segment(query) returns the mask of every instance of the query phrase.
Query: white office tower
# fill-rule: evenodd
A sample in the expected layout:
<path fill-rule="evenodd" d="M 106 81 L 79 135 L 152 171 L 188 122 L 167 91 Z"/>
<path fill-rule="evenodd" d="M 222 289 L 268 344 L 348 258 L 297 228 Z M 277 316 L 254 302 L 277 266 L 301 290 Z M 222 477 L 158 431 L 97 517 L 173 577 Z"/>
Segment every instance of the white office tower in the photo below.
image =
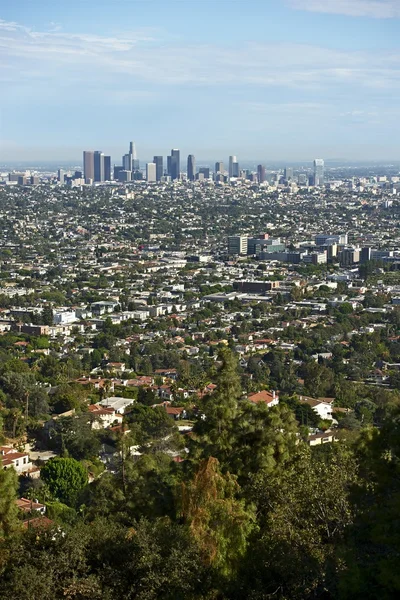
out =
<path fill-rule="evenodd" d="M 147 163 L 146 166 L 146 178 L 147 182 L 156 182 L 157 180 L 157 172 L 156 163 L 152 162 L 154 163 Z"/>
<path fill-rule="evenodd" d="M 130 144 L 130 149 L 129 153 L 132 157 L 132 160 L 136 160 L 137 158 L 136 146 L 134 142 L 131 141 Z"/>

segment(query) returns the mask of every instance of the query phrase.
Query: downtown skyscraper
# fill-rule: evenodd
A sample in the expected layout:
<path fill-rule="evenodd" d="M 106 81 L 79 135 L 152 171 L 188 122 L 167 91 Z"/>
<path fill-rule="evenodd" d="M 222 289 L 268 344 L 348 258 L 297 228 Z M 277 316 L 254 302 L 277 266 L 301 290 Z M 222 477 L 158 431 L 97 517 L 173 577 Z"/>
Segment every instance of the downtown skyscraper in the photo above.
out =
<path fill-rule="evenodd" d="M 188 155 L 187 164 L 187 174 L 188 180 L 193 181 L 195 180 L 196 170 L 195 159 L 194 155 Z"/>
<path fill-rule="evenodd" d="M 154 156 L 153 159 L 154 164 L 155 162 L 156 168 L 156 181 L 160 181 L 164 174 L 163 169 L 163 156 Z"/>
<path fill-rule="evenodd" d="M 314 162 L 314 185 L 316 186 L 320 186 L 324 185 L 324 160 L 322 159 L 315 159 Z"/>
<path fill-rule="evenodd" d="M 171 151 L 170 166 L 170 172 L 171 178 L 172 180 L 176 180 L 180 179 L 180 150 L 178 149 L 172 149 Z"/>
<path fill-rule="evenodd" d="M 230 156 L 229 157 L 229 176 L 230 178 L 235 177 L 239 177 L 239 164 L 237 160 L 237 156 L 232 155 Z"/>
<path fill-rule="evenodd" d="M 86 182 L 92 181 L 91 182 L 95 181 L 94 180 L 94 151 L 84 151 L 83 154 L 83 158 L 84 178 Z"/>

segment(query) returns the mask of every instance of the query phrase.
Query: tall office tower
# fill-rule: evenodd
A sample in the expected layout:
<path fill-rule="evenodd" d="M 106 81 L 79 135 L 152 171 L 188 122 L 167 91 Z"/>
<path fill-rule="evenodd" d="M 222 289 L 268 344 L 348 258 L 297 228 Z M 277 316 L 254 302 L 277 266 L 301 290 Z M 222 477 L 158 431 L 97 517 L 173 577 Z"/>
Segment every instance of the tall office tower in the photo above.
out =
<path fill-rule="evenodd" d="M 232 155 L 233 156 L 229 156 L 229 177 L 234 177 L 234 165 L 238 164 L 237 161 L 237 157 Z"/>
<path fill-rule="evenodd" d="M 314 185 L 317 186 L 322 186 L 324 183 L 324 160 L 322 159 L 315 159 L 314 162 Z"/>
<path fill-rule="evenodd" d="M 240 174 L 239 169 L 239 163 L 237 162 L 233 162 L 232 166 L 233 176 L 234 177 L 236 178 L 239 177 Z"/>
<path fill-rule="evenodd" d="M 193 181 L 194 181 L 196 172 L 195 159 L 194 155 L 188 155 L 187 164 L 187 174 L 188 180 Z"/>
<path fill-rule="evenodd" d="M 265 166 L 264 166 L 260 164 L 260 165 L 257 166 L 257 174 L 258 182 L 261 183 L 265 182 L 266 178 L 266 171 Z"/>
<path fill-rule="evenodd" d="M 171 152 L 171 178 L 172 180 L 176 180 L 180 179 L 180 153 L 179 149 L 172 149 Z"/>
<path fill-rule="evenodd" d="M 156 180 L 161 182 L 161 178 L 163 177 L 163 156 L 153 156 L 153 161 L 156 165 Z"/>
<path fill-rule="evenodd" d="M 223 173 L 224 171 L 224 165 L 222 161 L 217 161 L 215 164 L 215 173 Z"/>
<path fill-rule="evenodd" d="M 107 181 L 111 181 L 111 156 L 104 156 L 104 180 Z"/>
<path fill-rule="evenodd" d="M 286 167 L 284 170 L 284 179 L 287 181 L 293 180 L 293 168 L 291 167 Z"/>
<path fill-rule="evenodd" d="M 58 169 L 58 173 L 57 177 L 58 181 L 62 184 L 64 184 L 65 180 L 65 171 L 62 169 Z"/>
<path fill-rule="evenodd" d="M 132 141 L 131 141 L 129 146 L 130 166 L 132 171 L 139 170 L 139 161 L 137 157 L 136 144 Z"/>
<path fill-rule="evenodd" d="M 104 180 L 104 153 L 100 151 L 95 151 L 94 154 L 94 181 L 97 182 L 103 182 Z"/>
<path fill-rule="evenodd" d="M 171 157 L 169 154 L 167 157 L 167 175 L 170 176 L 171 176 Z"/>
<path fill-rule="evenodd" d="M 155 162 L 151 163 L 147 163 L 146 166 L 146 178 L 147 182 L 156 182 L 157 180 L 157 166 Z"/>
<path fill-rule="evenodd" d="M 122 158 L 122 165 L 125 171 L 132 171 L 133 169 L 133 163 L 132 156 L 129 152 L 128 154 L 125 154 Z"/>
<path fill-rule="evenodd" d="M 199 170 L 199 174 L 202 174 L 204 179 L 209 179 L 210 177 L 210 168 L 208 167 L 201 167 Z"/>
<path fill-rule="evenodd" d="M 94 180 L 94 152 L 92 151 L 85 151 L 84 150 L 83 155 L 84 175 L 85 181 Z"/>

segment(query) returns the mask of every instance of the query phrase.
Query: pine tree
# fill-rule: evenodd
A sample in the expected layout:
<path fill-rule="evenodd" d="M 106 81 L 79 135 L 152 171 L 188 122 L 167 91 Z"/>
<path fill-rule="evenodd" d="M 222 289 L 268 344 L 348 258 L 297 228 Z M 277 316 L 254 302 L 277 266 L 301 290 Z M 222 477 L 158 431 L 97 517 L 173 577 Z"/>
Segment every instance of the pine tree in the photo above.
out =
<path fill-rule="evenodd" d="M 209 458 L 202 461 L 199 468 L 192 481 L 188 484 L 183 484 L 181 490 L 181 514 L 185 523 L 189 526 L 190 532 L 199 545 L 205 563 L 216 568 L 223 576 L 229 576 L 237 569 L 246 550 L 248 537 L 255 526 L 255 516 L 252 508 L 246 508 L 244 501 L 237 499 L 240 489 L 234 477 L 228 473 L 224 476 L 220 470 L 218 460 L 214 458 Z"/>
<path fill-rule="evenodd" d="M 0 460 L 0 538 L 8 537 L 17 530 L 19 525 L 18 516 L 18 509 L 15 501 L 17 497 L 17 475 L 14 469 L 4 469 Z"/>

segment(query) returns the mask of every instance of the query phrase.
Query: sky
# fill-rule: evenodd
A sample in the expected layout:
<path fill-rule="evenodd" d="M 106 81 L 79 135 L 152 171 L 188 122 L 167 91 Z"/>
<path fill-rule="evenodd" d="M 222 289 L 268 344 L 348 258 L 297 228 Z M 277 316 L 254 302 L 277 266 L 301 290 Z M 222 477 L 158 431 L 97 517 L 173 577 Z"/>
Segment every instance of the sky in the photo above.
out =
<path fill-rule="evenodd" d="M 129 140 L 134 140 L 142 162 L 177 147 L 200 158 L 226 161 L 229 154 L 237 155 L 239 160 L 270 160 L 304 161 L 316 158 L 356 160 L 400 160 L 400 0 L 17 0 L 0 0 L 0 161 L 27 160 L 81 160 L 83 149 L 103 150 L 118 165 L 122 153 L 128 152 Z"/>

